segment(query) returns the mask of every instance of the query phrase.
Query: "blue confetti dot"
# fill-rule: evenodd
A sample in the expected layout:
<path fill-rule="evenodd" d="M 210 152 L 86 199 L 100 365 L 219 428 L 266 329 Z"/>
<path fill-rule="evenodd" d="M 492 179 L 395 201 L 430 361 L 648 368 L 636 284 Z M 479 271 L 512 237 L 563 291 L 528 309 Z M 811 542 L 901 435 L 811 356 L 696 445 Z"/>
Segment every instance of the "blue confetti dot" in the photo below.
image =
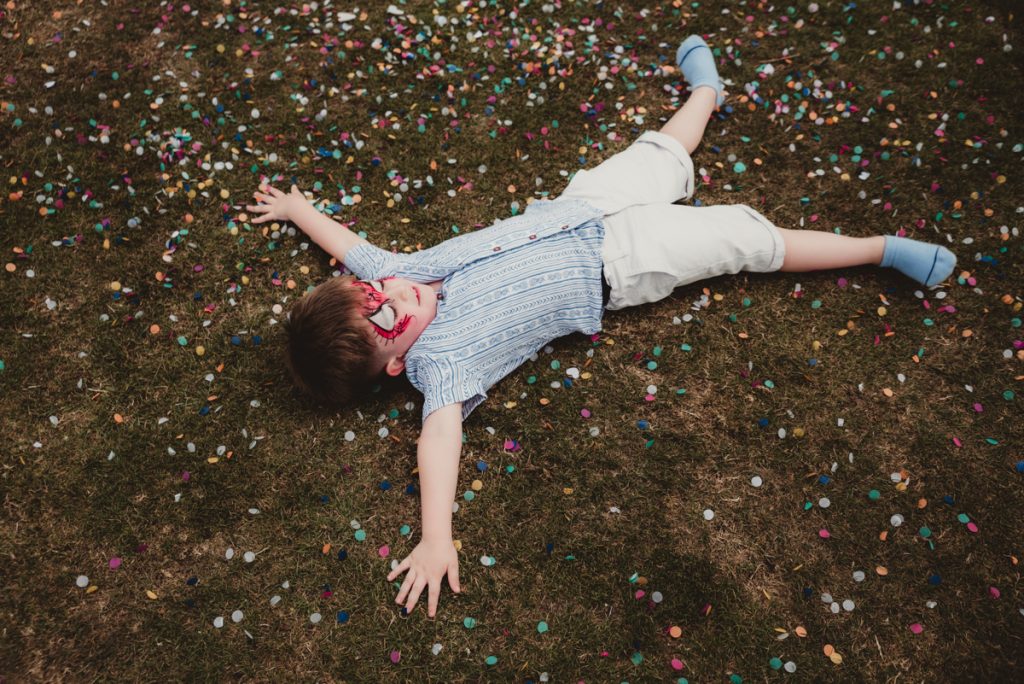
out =
<path fill-rule="evenodd" d="M 337 614 L 337 624 L 344 624 L 348 622 L 349 618 L 349 614 L 345 611 L 339 611 Z"/>
<path fill-rule="evenodd" d="M 758 420 L 758 423 L 759 427 L 763 428 L 768 426 L 769 424 L 769 419 L 763 417 Z"/>
<path fill-rule="evenodd" d="M 383 491 L 389 491 L 392 487 L 392 485 L 386 480 L 385 480 L 380 483 L 379 488 Z"/>
<path fill-rule="evenodd" d="M 487 464 L 483 461 L 477 461 L 476 466 L 477 470 L 481 472 L 482 472 L 486 471 L 488 467 Z"/>
<path fill-rule="evenodd" d="M 649 426 L 649 422 L 645 420 L 639 420 L 637 423 L 637 427 L 642 430 L 646 430 Z"/>
<path fill-rule="evenodd" d="M 825 475 L 821 475 L 820 477 L 819 475 L 819 483 L 822 484 L 826 484 L 830 483 L 831 479 L 829 476 Z"/>
<path fill-rule="evenodd" d="M 231 344 L 237 346 L 241 345 L 241 339 L 238 335 L 233 335 L 230 340 Z"/>
<path fill-rule="evenodd" d="M 338 551 L 337 558 L 339 560 L 346 560 L 348 556 L 347 552 L 348 551 L 343 549 Z"/>

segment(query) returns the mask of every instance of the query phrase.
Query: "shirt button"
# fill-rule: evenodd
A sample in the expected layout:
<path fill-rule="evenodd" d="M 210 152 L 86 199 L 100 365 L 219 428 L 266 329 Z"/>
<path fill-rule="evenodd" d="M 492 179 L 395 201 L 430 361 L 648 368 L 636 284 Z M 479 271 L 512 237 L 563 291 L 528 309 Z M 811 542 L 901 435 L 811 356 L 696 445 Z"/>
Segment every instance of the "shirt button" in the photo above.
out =
<path fill-rule="evenodd" d="M 501 247 L 499 246 L 494 246 L 493 249 L 494 252 L 496 252 L 500 251 Z"/>
<path fill-rule="evenodd" d="M 530 236 L 529 234 L 529 239 L 531 239 L 532 240 L 537 238 L 537 235 L 535 234 L 531 234 Z"/>
<path fill-rule="evenodd" d="M 561 230 L 565 230 L 569 228 L 569 224 L 565 224 L 560 227 Z"/>

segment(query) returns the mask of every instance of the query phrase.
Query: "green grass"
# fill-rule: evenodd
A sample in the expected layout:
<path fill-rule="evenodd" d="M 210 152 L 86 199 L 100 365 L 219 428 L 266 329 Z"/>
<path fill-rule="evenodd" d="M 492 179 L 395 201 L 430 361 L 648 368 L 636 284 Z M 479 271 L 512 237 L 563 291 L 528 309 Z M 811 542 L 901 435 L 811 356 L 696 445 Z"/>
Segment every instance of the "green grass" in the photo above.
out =
<path fill-rule="evenodd" d="M 1020 25 L 1012 3 L 825 3 L 821 7 L 691 3 L 625 4 L 525 3 L 516 12 L 455 1 L 395 3 L 417 22 L 373 8 L 342 32 L 333 6 L 276 14 L 274 3 L 191 3 L 199 13 L 117 1 L 55 8 L 15 1 L 1 11 L 0 218 L 0 305 L 0 555 L 0 681 L 150 680 L 535 681 L 546 671 L 552 681 L 773 681 L 770 659 L 795 662 L 799 681 L 1006 681 L 1021 665 L 1021 443 L 1021 206 Z M 668 117 L 680 102 L 678 75 L 652 72 L 695 30 L 721 49 L 734 112 L 716 114 L 693 160 L 712 177 L 695 194 L 705 204 L 746 202 L 779 225 L 866 235 L 896 232 L 949 245 L 959 256 L 958 272 L 926 310 L 911 280 L 868 267 L 835 273 L 738 275 L 686 286 L 664 302 L 606 315 L 601 340 L 566 337 L 502 381 L 467 421 L 454 520 L 463 593 L 444 590 L 436 619 L 400 614 L 386 575 L 418 543 L 420 526 L 415 451 L 423 399 L 403 381 L 340 413 L 316 408 L 287 386 L 277 304 L 284 308 L 335 270 L 310 241 L 238 220 L 261 175 L 276 174 L 333 201 L 358 192 L 362 201 L 337 213 L 380 246 L 414 250 L 506 217 L 532 197 L 556 197 L 581 163 L 589 169 Z M 178 128 L 203 146 L 184 166 L 160 164 Z M 543 74 L 524 75 L 523 63 L 548 60 L 558 35 L 576 51 Z M 792 84 L 818 81 L 835 96 L 797 95 Z M 423 76 L 436 54 L 462 71 Z M 856 607 L 834 615 L 820 598 L 825 592 Z M 765 102 L 749 110 L 742 85 L 751 81 Z M 557 390 L 570 366 L 590 375 Z M 181 229 L 171 264 L 162 259 L 173 232 Z M 207 154 L 233 169 L 198 167 Z M 769 60 L 776 73 L 759 80 L 755 68 Z M 580 104 L 605 105 L 597 115 L 582 114 Z M 433 13 L 461 21 L 441 28 Z M 814 126 L 809 112 L 837 121 Z M 784 93 L 791 111 L 774 113 Z"/>

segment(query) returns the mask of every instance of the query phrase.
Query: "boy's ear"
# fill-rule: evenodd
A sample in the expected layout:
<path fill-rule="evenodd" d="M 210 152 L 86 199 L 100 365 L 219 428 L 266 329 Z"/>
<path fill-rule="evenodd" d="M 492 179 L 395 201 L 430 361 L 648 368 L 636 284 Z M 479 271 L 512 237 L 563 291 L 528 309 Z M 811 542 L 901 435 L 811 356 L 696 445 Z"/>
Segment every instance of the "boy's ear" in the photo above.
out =
<path fill-rule="evenodd" d="M 386 374 L 393 377 L 399 376 L 404 371 L 405 365 L 404 356 L 400 357 L 394 357 L 389 360 L 384 369 Z"/>

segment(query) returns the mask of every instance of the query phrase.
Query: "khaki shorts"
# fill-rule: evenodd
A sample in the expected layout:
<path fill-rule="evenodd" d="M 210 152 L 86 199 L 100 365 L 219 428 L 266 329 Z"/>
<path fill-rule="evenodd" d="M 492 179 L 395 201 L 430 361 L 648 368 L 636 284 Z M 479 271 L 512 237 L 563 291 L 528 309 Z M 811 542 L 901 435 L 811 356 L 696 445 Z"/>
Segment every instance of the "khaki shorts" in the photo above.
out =
<path fill-rule="evenodd" d="M 607 308 L 612 310 L 659 300 L 669 295 L 674 288 L 699 280 L 741 271 L 768 272 L 781 269 L 785 253 L 783 238 L 778 229 L 757 211 L 744 204 L 696 207 L 673 204 L 678 200 L 692 197 L 694 185 L 694 169 L 690 156 L 677 140 L 661 132 L 647 131 L 625 150 L 611 157 L 592 170 L 578 171 L 561 196 L 581 199 L 604 211 L 605 237 L 602 252 L 605 275 L 611 290 Z"/>

